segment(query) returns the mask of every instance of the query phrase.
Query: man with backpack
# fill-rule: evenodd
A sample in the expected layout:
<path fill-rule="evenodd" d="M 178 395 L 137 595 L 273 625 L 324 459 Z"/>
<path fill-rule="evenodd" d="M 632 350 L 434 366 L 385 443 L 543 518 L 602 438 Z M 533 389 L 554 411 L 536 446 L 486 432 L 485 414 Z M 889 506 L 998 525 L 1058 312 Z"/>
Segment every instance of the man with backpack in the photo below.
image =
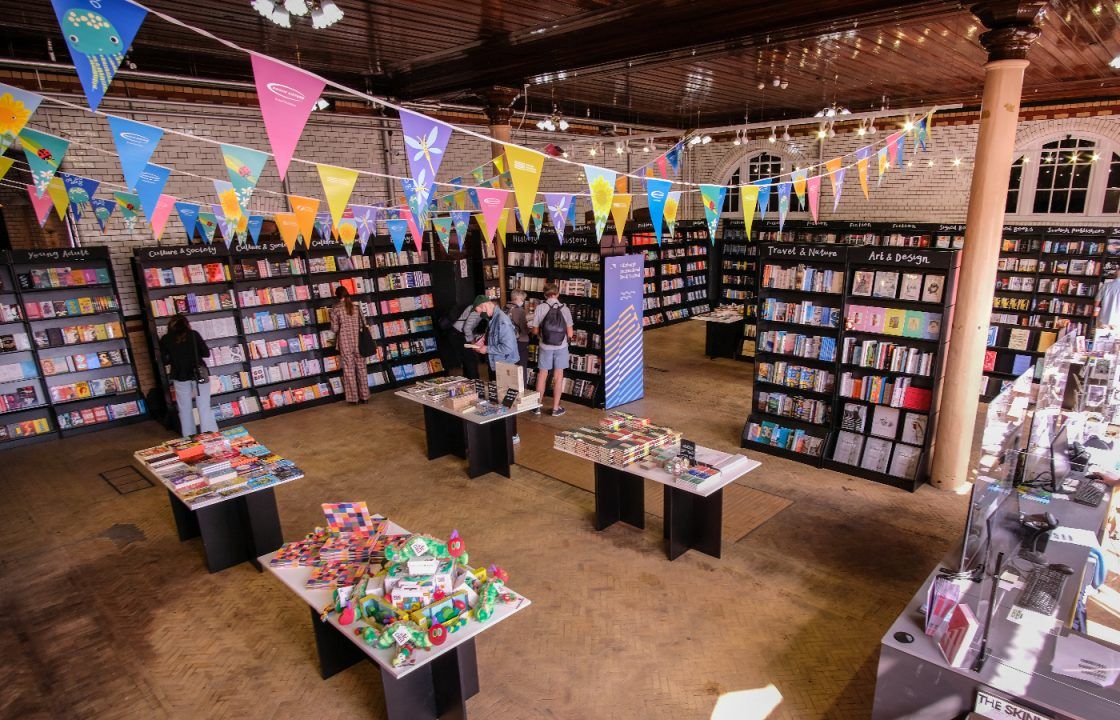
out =
<path fill-rule="evenodd" d="M 529 326 L 539 337 L 537 390 L 543 405 L 547 384 L 548 371 L 553 370 L 553 403 L 552 416 L 557 417 L 565 414 L 565 409 L 560 406 L 563 389 L 563 374 L 569 363 L 569 353 L 568 344 L 573 335 L 573 319 L 569 308 L 559 301 L 559 286 L 553 282 L 544 287 L 545 301 L 537 306 Z M 539 407 L 533 414 L 541 414 Z"/>

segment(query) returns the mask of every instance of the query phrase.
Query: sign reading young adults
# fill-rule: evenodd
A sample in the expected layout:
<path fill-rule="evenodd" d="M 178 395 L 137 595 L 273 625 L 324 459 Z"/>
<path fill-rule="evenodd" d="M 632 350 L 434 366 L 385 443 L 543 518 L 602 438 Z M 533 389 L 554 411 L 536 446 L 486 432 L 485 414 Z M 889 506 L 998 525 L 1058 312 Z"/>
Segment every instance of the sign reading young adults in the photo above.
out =
<path fill-rule="evenodd" d="M 604 285 L 604 304 L 605 320 L 604 355 L 605 407 L 610 409 L 644 397 L 642 313 L 644 254 L 634 254 L 605 258 Z"/>

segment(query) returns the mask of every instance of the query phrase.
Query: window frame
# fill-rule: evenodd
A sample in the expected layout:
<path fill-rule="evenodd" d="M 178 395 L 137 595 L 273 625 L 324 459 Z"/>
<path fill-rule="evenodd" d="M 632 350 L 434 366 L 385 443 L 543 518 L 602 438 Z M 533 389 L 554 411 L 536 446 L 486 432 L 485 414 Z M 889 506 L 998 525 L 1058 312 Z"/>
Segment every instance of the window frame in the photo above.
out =
<path fill-rule="evenodd" d="M 1021 221 L 1044 222 L 1054 222 L 1065 218 L 1074 221 L 1092 218 L 1096 219 L 1114 217 L 1120 219 L 1120 213 L 1104 213 L 1103 208 L 1112 153 L 1120 154 L 1120 143 L 1109 138 L 1095 133 L 1082 131 L 1063 131 L 1051 133 L 1031 141 L 1026 147 L 1017 148 L 1013 156 L 1013 163 L 1025 156 L 1030 160 L 1025 163 L 1021 177 L 1015 211 L 1006 213 L 1007 217 Z M 1100 158 L 1092 163 L 1084 211 L 1079 213 L 1035 213 L 1033 209 L 1037 187 L 1043 145 L 1068 138 L 1094 142 L 1094 151 Z"/>
<path fill-rule="evenodd" d="M 725 173 L 723 184 L 729 186 L 728 195 L 721 217 L 729 219 L 742 219 L 741 209 L 737 207 L 733 210 L 727 209 L 732 206 L 731 194 L 735 195 L 734 204 L 738 203 L 738 185 L 750 183 L 732 180 L 738 172 L 739 178 L 749 177 L 750 163 L 763 155 L 770 155 L 779 162 L 779 175 L 786 175 L 794 169 L 794 159 L 787 153 L 772 147 L 751 148 L 743 154 Z M 806 208 L 802 210 L 797 209 L 797 196 L 791 191 L 790 209 L 787 214 L 787 219 L 809 219 L 809 214 L 806 200 Z M 772 212 L 777 217 L 777 194 L 776 182 L 771 193 L 768 215 Z M 807 165 L 807 162 L 798 162 L 799 165 Z"/>

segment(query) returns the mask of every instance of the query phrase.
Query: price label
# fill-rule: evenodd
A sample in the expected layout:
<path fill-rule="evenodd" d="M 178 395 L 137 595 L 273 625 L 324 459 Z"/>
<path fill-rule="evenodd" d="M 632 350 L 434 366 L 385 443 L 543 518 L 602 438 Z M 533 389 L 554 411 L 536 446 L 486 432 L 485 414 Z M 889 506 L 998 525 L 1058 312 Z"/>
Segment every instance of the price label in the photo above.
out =
<path fill-rule="evenodd" d="M 696 457 L 696 442 L 683 439 L 680 442 L 679 456 L 687 459 L 690 463 L 695 463 Z"/>
<path fill-rule="evenodd" d="M 411 641 L 411 635 L 406 627 L 400 627 L 392 633 L 392 637 L 398 646 L 403 646 L 409 644 Z"/>
<path fill-rule="evenodd" d="M 432 557 L 426 557 L 409 560 L 408 564 L 409 575 L 432 575 L 438 570 L 438 562 L 436 558 Z"/>
<path fill-rule="evenodd" d="M 426 554 L 428 552 L 429 548 L 425 540 L 418 538 L 410 542 L 409 547 L 413 554 L 418 556 Z"/>

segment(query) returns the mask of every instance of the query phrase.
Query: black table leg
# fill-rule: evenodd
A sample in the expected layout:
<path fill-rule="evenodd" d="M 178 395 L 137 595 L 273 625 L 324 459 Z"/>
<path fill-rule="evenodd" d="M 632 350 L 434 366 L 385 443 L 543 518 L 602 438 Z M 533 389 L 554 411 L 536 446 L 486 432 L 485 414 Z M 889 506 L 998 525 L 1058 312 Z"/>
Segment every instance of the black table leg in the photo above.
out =
<path fill-rule="evenodd" d="M 705 498 L 670 486 L 665 485 L 665 526 L 668 534 L 667 555 L 670 560 L 674 560 L 689 549 L 695 549 L 716 558 L 721 557 L 722 521 L 722 489 Z"/>
<path fill-rule="evenodd" d="M 727 323 L 707 322 L 705 354 L 711 358 L 723 357 L 734 359 L 738 356 L 740 343 L 742 339 L 744 322 L 740 321 L 733 323 Z"/>
<path fill-rule="evenodd" d="M 315 638 L 321 677 L 327 679 L 369 657 L 341 631 L 320 619 L 320 614 L 313 608 L 309 608 Z"/>
<path fill-rule="evenodd" d="M 450 454 L 463 458 L 466 457 L 466 446 L 464 436 L 464 421 L 452 414 L 424 405 L 424 414 L 428 459 L 432 460 Z"/>
<path fill-rule="evenodd" d="M 513 461 L 513 449 L 514 417 L 511 416 L 484 424 L 465 422 L 467 441 L 468 474 L 470 478 L 475 478 L 490 472 L 495 472 L 510 478 L 510 467 Z"/>
<path fill-rule="evenodd" d="M 260 571 L 262 569 L 258 560 L 260 556 L 278 549 L 283 543 L 282 531 L 276 501 L 274 488 L 266 488 L 240 498 L 244 510 L 245 536 L 248 545 L 247 550 L 250 562 Z"/>
<path fill-rule="evenodd" d="M 199 524 L 194 512 L 185 505 L 172 491 L 168 490 L 171 508 L 180 541 L 191 539 L 199 536 L 200 532 Z"/>
<path fill-rule="evenodd" d="M 595 529 L 600 531 L 620 520 L 640 529 L 645 529 L 644 496 L 644 479 L 617 469 L 595 463 L 595 490 L 596 506 Z"/>
<path fill-rule="evenodd" d="M 202 537 L 207 564 L 211 573 L 220 571 L 250 559 L 248 535 L 245 520 L 246 511 L 242 502 L 243 498 L 213 504 L 194 511 Z"/>
<path fill-rule="evenodd" d="M 401 678 L 396 678 L 382 669 L 382 679 L 388 720 L 467 720 L 466 700 L 478 693 L 479 689 L 475 644 L 473 639 L 436 658 L 430 663 Z"/>

